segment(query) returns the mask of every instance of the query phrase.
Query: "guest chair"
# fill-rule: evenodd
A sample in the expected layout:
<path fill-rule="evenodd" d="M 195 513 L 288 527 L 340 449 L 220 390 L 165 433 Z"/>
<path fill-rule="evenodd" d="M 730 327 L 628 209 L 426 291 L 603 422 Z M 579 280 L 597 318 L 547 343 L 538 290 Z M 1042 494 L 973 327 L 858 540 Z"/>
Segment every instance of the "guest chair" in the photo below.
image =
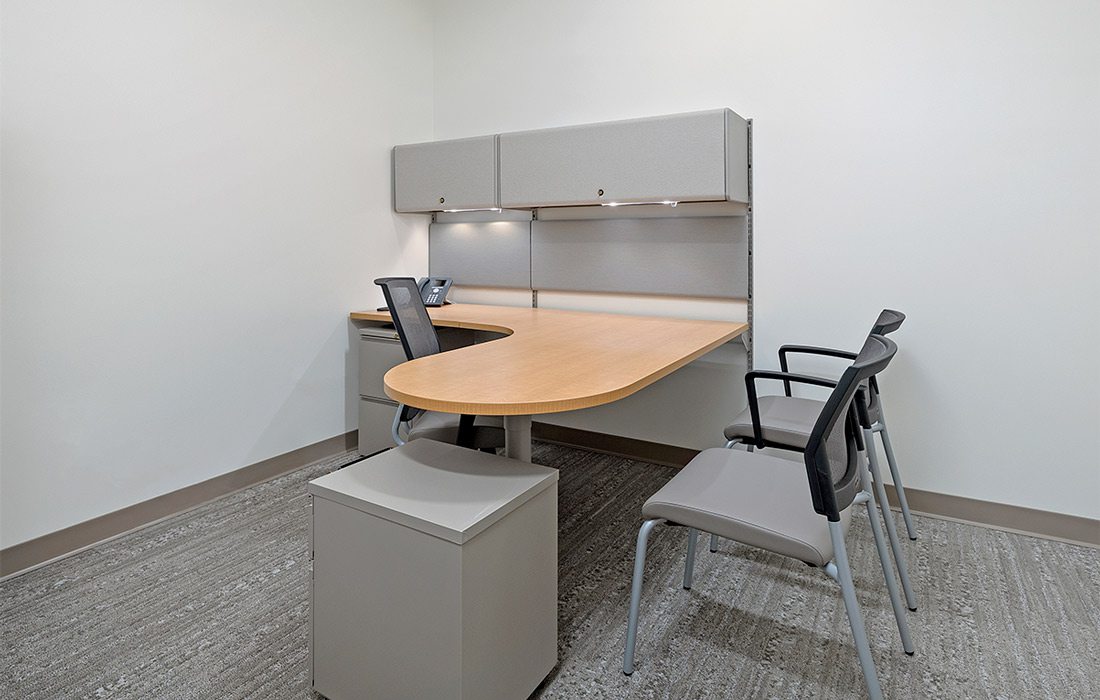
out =
<path fill-rule="evenodd" d="M 756 405 L 755 413 L 743 410 L 726 429 L 727 447 L 738 442 L 773 446 L 788 450 L 792 444 L 798 450 L 803 445 L 814 415 L 820 408 L 820 401 L 792 397 L 790 381 L 784 380 L 784 397 L 762 397 Z M 913 540 L 917 539 L 917 530 L 912 518 L 888 431 L 877 376 L 867 381 L 868 412 L 872 423 L 870 430 L 881 438 L 909 538 Z M 781 371 L 789 372 L 788 356 L 796 354 L 823 356 L 853 360 L 857 353 L 830 348 L 801 345 L 783 345 L 778 352 Z M 871 334 L 886 335 L 898 329 L 907 317 L 899 311 L 883 309 L 873 326 Z"/>
<path fill-rule="evenodd" d="M 410 440 L 425 438 L 485 451 L 493 451 L 506 443 L 502 417 L 458 415 L 419 409 L 401 404 L 396 412 L 391 431 L 396 444 L 401 445 Z M 407 358 L 411 360 L 439 353 L 440 347 L 437 335 L 420 295 L 415 278 L 389 277 L 374 280 L 381 288 Z M 405 438 L 401 434 L 403 426 L 406 433 Z"/>
<path fill-rule="evenodd" d="M 788 357 L 792 354 L 808 354 L 854 360 L 857 353 L 836 349 L 797 345 L 784 345 L 779 349 L 780 372 L 757 370 L 745 374 L 749 406 L 736 417 L 724 431 L 728 448 L 741 442 L 750 451 L 755 447 L 803 451 L 823 402 L 818 400 L 791 396 L 791 384 L 798 383 L 827 387 L 835 385 L 831 380 L 789 373 Z M 908 573 L 907 563 L 899 542 L 893 517 L 889 509 L 874 442 L 874 434 L 881 434 L 909 537 L 915 540 L 916 534 L 886 428 L 877 376 L 870 376 L 857 391 L 864 397 L 866 412 L 860 414 L 862 434 L 858 443 L 862 449 L 865 441 L 872 478 L 908 606 L 912 611 L 918 608 Z M 904 313 L 886 309 L 881 312 L 871 331 L 871 335 L 885 335 L 897 329 L 905 319 Z M 775 379 L 784 382 L 784 396 L 757 396 L 756 383 L 760 379 Z M 712 534 L 710 550 L 717 551 L 717 537 Z"/>
<path fill-rule="evenodd" d="M 859 458 L 853 401 L 860 384 L 885 368 L 896 352 L 896 344 L 883 336 L 871 335 L 854 361 L 843 373 L 817 417 L 804 452 L 804 465 L 769 455 L 717 448 L 702 451 L 642 506 L 644 520 L 638 534 L 623 669 L 627 676 L 634 672 L 634 658 L 647 540 L 657 523 L 689 527 L 689 559 L 683 586 L 690 589 L 695 532 L 701 530 L 802 561 L 821 570 L 839 584 L 868 692 L 872 698 L 881 698 L 881 691 L 855 591 L 845 545 L 851 504 L 865 503 L 905 653 L 912 655 L 914 650 L 894 578 L 887 562 L 881 527 L 873 513 L 875 495 L 865 487 L 865 462 Z"/>

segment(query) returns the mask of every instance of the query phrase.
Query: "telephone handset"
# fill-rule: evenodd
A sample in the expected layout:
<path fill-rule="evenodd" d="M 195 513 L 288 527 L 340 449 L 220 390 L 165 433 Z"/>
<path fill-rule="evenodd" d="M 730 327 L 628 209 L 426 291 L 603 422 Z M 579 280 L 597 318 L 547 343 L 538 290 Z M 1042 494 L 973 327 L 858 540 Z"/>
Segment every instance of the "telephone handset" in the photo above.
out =
<path fill-rule="evenodd" d="M 420 279 L 417 283 L 424 305 L 428 307 L 438 307 L 450 303 L 446 298 L 452 285 L 452 279 L 444 277 L 428 277 Z"/>

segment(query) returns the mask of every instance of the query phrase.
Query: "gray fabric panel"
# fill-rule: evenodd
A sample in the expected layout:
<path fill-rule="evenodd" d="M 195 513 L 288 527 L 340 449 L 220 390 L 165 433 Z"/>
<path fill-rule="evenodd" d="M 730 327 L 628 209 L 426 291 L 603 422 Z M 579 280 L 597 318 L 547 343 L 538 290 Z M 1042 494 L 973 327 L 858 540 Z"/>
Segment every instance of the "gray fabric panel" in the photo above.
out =
<path fill-rule="evenodd" d="M 826 518 L 814 512 L 805 469 L 800 463 L 776 457 L 722 448 L 711 448 L 700 453 L 644 504 L 642 512 L 644 518 L 660 518 L 784 555 L 822 567 L 833 558 L 833 551 Z M 844 528 L 848 525 L 848 510 L 841 514 Z"/>
<path fill-rule="evenodd" d="M 725 218 L 643 219 L 619 219 L 592 221 L 532 221 L 531 249 L 532 257 L 531 281 L 533 289 L 651 294 L 730 298 L 748 298 L 747 229 L 744 217 Z"/>
<path fill-rule="evenodd" d="M 522 288 L 531 288 L 531 246 L 529 221 L 494 221 L 496 222 L 434 223 L 429 226 L 429 274 L 436 276 L 449 276 L 459 285 Z"/>

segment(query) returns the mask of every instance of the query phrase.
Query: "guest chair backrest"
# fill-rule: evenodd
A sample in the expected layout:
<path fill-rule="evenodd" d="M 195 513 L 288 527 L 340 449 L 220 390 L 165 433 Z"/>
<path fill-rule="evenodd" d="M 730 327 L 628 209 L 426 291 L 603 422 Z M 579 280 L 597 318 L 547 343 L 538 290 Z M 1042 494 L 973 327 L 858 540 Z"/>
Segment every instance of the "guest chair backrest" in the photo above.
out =
<path fill-rule="evenodd" d="M 808 440 L 804 455 L 814 509 L 832 521 L 839 521 L 841 512 L 847 508 L 862 489 L 862 471 L 858 459 L 856 430 L 852 407 L 853 397 L 861 384 L 885 368 L 896 352 L 897 345 L 881 335 L 870 335 L 853 363 L 843 373 L 825 404 Z"/>
<path fill-rule="evenodd" d="M 381 287 L 408 361 L 439 353 L 440 347 L 437 335 L 422 299 L 416 280 L 410 277 L 376 278 L 375 283 Z"/>
<path fill-rule="evenodd" d="M 871 331 L 871 335 L 880 335 L 884 336 L 898 329 L 906 318 L 904 314 L 898 311 L 889 309 L 882 309 Z M 872 424 L 881 420 L 881 413 L 878 383 L 876 377 L 868 379 L 868 386 L 870 390 L 865 397 L 866 405 L 866 411 L 863 415 L 869 419 Z"/>
<path fill-rule="evenodd" d="M 896 310 L 884 309 L 880 313 L 871 331 L 872 335 L 886 335 L 898 329 L 906 318 L 904 314 Z"/>

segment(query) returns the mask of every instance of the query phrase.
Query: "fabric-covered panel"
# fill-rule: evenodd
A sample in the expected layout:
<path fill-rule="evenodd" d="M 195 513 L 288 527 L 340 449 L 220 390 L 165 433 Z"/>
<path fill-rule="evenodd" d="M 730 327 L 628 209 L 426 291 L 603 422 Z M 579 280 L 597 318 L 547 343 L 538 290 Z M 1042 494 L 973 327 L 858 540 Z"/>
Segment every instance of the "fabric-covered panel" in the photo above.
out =
<path fill-rule="evenodd" d="M 725 218 L 627 219 L 532 222 L 531 249 L 531 281 L 534 289 L 695 296 L 702 297 L 746 298 L 748 294 L 748 256 L 746 219 L 742 217 Z"/>
<path fill-rule="evenodd" d="M 531 249 L 529 220 L 460 223 L 432 223 L 429 228 L 429 275 L 451 277 L 457 285 L 492 287 L 531 288 Z"/>

